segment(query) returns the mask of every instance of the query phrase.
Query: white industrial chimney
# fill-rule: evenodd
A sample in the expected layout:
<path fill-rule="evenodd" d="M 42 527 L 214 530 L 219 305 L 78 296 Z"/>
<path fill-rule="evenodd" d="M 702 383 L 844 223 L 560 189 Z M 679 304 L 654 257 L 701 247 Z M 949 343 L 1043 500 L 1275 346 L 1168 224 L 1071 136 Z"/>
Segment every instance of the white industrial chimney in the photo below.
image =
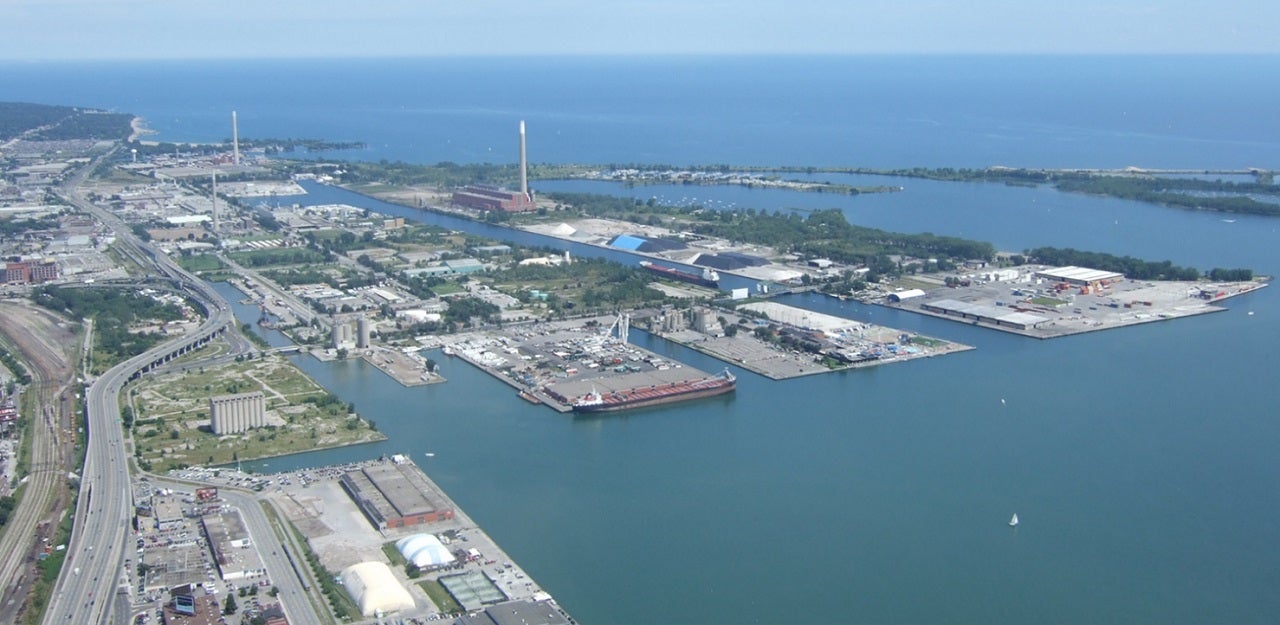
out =
<path fill-rule="evenodd" d="M 233 164 L 238 166 L 240 163 L 240 155 L 238 143 L 238 134 L 237 113 L 233 110 L 231 113 L 232 122 L 233 144 Z"/>
<path fill-rule="evenodd" d="M 527 171 L 526 136 L 525 123 L 522 119 L 519 124 L 520 160 L 519 166 L 520 168 L 520 190 L 526 199 L 531 201 L 528 188 Z"/>

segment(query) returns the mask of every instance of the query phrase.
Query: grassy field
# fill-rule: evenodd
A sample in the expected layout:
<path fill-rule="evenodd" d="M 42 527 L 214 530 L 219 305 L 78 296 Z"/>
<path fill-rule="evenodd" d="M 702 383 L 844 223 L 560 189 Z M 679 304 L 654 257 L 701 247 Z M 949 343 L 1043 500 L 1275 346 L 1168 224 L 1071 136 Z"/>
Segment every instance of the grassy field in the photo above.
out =
<path fill-rule="evenodd" d="M 383 543 L 382 549 L 390 562 L 390 566 L 398 568 L 404 567 L 408 562 L 396 547 L 396 541 Z"/>
<path fill-rule="evenodd" d="M 1068 302 L 1062 300 L 1046 297 L 1037 297 L 1030 300 L 1032 304 L 1048 307 L 1055 307 L 1064 305 Z"/>
<path fill-rule="evenodd" d="M 910 343 L 929 348 L 934 348 L 946 345 L 946 341 L 923 336 L 917 336 L 911 336 Z"/>
<path fill-rule="evenodd" d="M 458 293 L 466 292 L 466 289 L 460 285 L 454 282 L 446 282 L 444 283 L 430 287 L 432 292 L 441 297 Z"/>
<path fill-rule="evenodd" d="M 191 256 L 179 256 L 176 261 L 182 268 L 192 272 L 219 271 L 229 267 L 216 257 L 210 254 L 200 254 Z"/>
<path fill-rule="evenodd" d="M 463 611 L 462 607 L 458 604 L 443 586 L 438 581 L 426 581 L 419 584 L 442 614 L 456 614 Z"/>
<path fill-rule="evenodd" d="M 154 470 L 164 470 L 185 465 L 209 465 L 295 453 L 320 448 L 341 446 L 385 439 L 370 424 L 348 413 L 347 407 L 278 354 L 214 368 L 196 368 L 145 379 L 132 389 L 126 401 L 131 402 L 136 416 L 133 431 L 140 461 Z M 267 426 L 236 435 L 217 436 L 209 430 L 209 398 L 214 395 L 262 391 L 266 397 Z"/>

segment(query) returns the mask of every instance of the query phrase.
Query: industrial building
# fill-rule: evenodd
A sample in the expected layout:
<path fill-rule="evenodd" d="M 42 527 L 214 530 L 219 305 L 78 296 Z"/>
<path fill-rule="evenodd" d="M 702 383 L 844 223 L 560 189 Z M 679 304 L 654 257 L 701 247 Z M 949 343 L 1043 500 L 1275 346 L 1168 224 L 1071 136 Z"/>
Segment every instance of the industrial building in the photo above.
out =
<path fill-rule="evenodd" d="M 357 335 L 356 346 L 360 349 L 366 349 L 370 347 L 371 329 L 371 322 L 368 317 L 362 315 L 357 320 Z"/>
<path fill-rule="evenodd" d="M 536 205 L 528 196 L 518 191 L 514 191 L 483 185 L 470 185 L 454 192 L 452 196 L 452 203 L 464 207 L 487 211 L 518 212 L 526 212 L 536 210 Z"/>
<path fill-rule="evenodd" d="M 629 251 L 654 254 L 687 249 L 686 245 L 682 242 L 658 237 L 650 237 L 634 234 L 620 234 L 609 241 L 608 246 Z"/>
<path fill-rule="evenodd" d="M 345 473 L 339 481 L 343 488 L 377 529 L 382 530 L 453 519 L 454 512 L 417 467 L 409 463 L 391 463 L 368 466 Z"/>
<path fill-rule="evenodd" d="M 261 390 L 256 392 L 210 397 L 211 428 L 214 433 L 220 435 L 240 433 L 252 428 L 265 426 L 265 399 Z"/>
<path fill-rule="evenodd" d="M 486 271 L 486 266 L 480 261 L 473 258 L 462 258 L 449 260 L 427 266 L 405 270 L 405 275 L 412 277 L 439 277 L 470 274 Z"/>
<path fill-rule="evenodd" d="M 924 296 L 926 295 L 925 291 L 918 289 L 909 289 L 898 292 L 889 294 L 888 299 L 890 302 L 897 303 L 906 300 Z"/>
<path fill-rule="evenodd" d="M 249 533 L 238 511 L 233 509 L 228 509 L 216 514 L 201 516 L 201 524 L 223 581 L 232 581 L 264 574 L 265 570 L 262 562 L 256 551 L 252 549 Z"/>
<path fill-rule="evenodd" d="M 1018 330 L 1026 330 L 1034 328 L 1039 324 L 1050 320 L 1045 317 L 1020 311 L 1010 308 L 963 302 L 951 299 L 944 299 L 921 304 L 920 308 L 925 311 Z"/>
<path fill-rule="evenodd" d="M 6 263 L 5 272 L 5 282 L 9 284 L 33 284 L 46 282 L 58 279 L 59 275 L 57 262 L 52 260 L 39 261 L 27 260 L 29 261 L 11 262 Z"/>
<path fill-rule="evenodd" d="M 369 561 L 353 565 L 343 570 L 340 576 L 341 583 L 359 607 L 363 616 L 368 617 L 404 610 L 412 610 L 415 606 L 412 596 L 396 579 L 387 565 L 376 561 Z"/>
<path fill-rule="evenodd" d="M 188 594 L 174 596 L 172 601 L 165 604 L 162 609 L 164 625 L 219 625 L 225 622 L 216 596 L 196 596 Z"/>
<path fill-rule="evenodd" d="M 155 523 L 155 530 L 166 531 L 181 528 L 184 523 L 184 515 L 180 502 L 170 497 L 154 497 L 152 507 Z"/>
<path fill-rule="evenodd" d="M 484 211 L 525 212 L 536 210 L 536 206 L 528 187 L 528 176 L 525 121 L 521 120 L 519 124 L 519 160 L 520 190 L 513 191 L 486 185 L 469 185 L 453 193 L 452 200 L 453 204 Z"/>
<path fill-rule="evenodd" d="M 483 245 L 471 246 L 467 248 L 470 253 L 480 255 L 495 255 L 510 254 L 512 250 L 509 245 L 501 244 L 495 244 L 493 245 Z"/>
<path fill-rule="evenodd" d="M 690 314 L 690 327 L 700 333 L 715 337 L 719 337 L 724 335 L 724 328 L 716 311 L 706 307 L 699 306 L 691 309 Z"/>
<path fill-rule="evenodd" d="M 331 347 L 336 350 L 339 349 L 349 349 L 355 347 L 356 343 L 352 330 L 351 324 L 345 321 L 335 319 L 331 329 Z"/>
<path fill-rule="evenodd" d="M 331 348 L 336 350 L 353 348 L 366 349 L 371 346 L 372 322 L 367 316 L 362 315 L 353 320 L 335 318 L 331 329 Z M 381 298 L 379 291 L 394 298 L 394 294 L 377 289 L 371 289 L 370 293 Z"/>
<path fill-rule="evenodd" d="M 1063 282 L 1075 286 L 1091 288 L 1119 281 L 1124 279 L 1124 275 L 1120 273 L 1072 266 L 1047 269 L 1036 272 L 1036 276 L 1057 282 Z"/>
<path fill-rule="evenodd" d="M 483 610 L 476 613 L 463 615 L 454 621 L 454 625 L 568 625 L 571 621 L 554 605 L 547 601 L 513 601 L 487 607 Z"/>

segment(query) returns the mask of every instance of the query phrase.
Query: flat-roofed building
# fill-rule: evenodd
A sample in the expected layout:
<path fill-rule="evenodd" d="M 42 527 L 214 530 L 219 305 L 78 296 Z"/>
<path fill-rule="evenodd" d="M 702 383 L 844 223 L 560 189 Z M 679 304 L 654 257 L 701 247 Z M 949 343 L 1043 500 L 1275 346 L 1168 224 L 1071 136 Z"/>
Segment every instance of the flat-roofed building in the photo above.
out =
<path fill-rule="evenodd" d="M 461 616 L 454 621 L 454 625 L 569 625 L 570 619 L 553 604 L 547 601 L 534 602 L 521 600 L 488 606 L 481 611 Z"/>
<path fill-rule="evenodd" d="M 1123 274 L 1115 272 L 1072 266 L 1066 266 L 1037 271 L 1036 276 L 1051 280 L 1071 284 L 1077 286 L 1086 286 L 1091 287 L 1118 281 L 1124 278 Z"/>
<path fill-rule="evenodd" d="M 380 530 L 441 521 L 454 518 L 454 512 L 421 471 L 414 465 L 407 463 L 399 464 L 388 463 L 368 466 L 345 473 L 339 480 L 341 485 L 357 504 L 373 525 Z"/>
<path fill-rule="evenodd" d="M 457 205 L 484 211 L 525 212 L 535 210 L 536 206 L 530 197 L 518 191 L 512 191 L 484 185 L 471 185 L 454 192 L 452 198 L 452 202 Z"/>
<path fill-rule="evenodd" d="M 6 263 L 5 272 L 5 282 L 13 284 L 38 283 L 46 282 L 58 279 L 59 273 L 56 261 L 50 260 L 39 261 L 27 260 L 28 261 L 12 262 Z"/>
<path fill-rule="evenodd" d="M 234 509 L 227 509 L 215 514 L 209 514 L 201 518 L 201 524 L 223 581 L 243 579 L 263 574 L 264 568 L 259 556 L 251 547 L 250 535 L 238 511 Z"/>
<path fill-rule="evenodd" d="M 168 497 L 155 498 L 153 508 L 156 530 L 165 531 L 181 528 L 185 519 L 180 502 Z"/>
<path fill-rule="evenodd" d="M 460 258 L 447 260 L 443 262 L 444 266 L 448 267 L 451 273 L 462 275 L 485 271 L 485 265 L 479 260 L 472 258 Z"/>
<path fill-rule="evenodd" d="M 183 595 L 186 599 L 179 600 L 177 596 L 171 601 L 165 604 L 162 609 L 164 625 L 219 625 L 226 622 L 223 616 L 216 596 L 203 596 Z"/>
<path fill-rule="evenodd" d="M 920 304 L 921 310 L 983 323 L 1020 330 L 1030 330 L 1049 320 L 1045 317 L 1015 310 L 1009 308 L 959 301 L 951 299 L 944 299 Z"/>

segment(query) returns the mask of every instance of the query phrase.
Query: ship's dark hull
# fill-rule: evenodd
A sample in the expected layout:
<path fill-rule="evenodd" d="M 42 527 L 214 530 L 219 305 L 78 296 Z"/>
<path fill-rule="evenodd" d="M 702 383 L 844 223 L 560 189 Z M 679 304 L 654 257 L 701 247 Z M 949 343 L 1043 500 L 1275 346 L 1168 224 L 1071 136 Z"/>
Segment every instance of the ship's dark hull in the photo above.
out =
<path fill-rule="evenodd" d="M 649 264 L 641 266 L 652 273 L 668 278 L 711 288 L 718 288 L 718 281 L 708 279 L 701 275 L 670 268 L 654 264 Z"/>
<path fill-rule="evenodd" d="M 734 391 L 736 387 L 736 380 L 721 380 L 714 384 L 681 390 L 674 389 L 669 391 L 642 389 L 605 395 L 600 403 L 577 403 L 572 406 L 574 412 L 583 413 L 597 413 L 612 412 L 685 401 L 724 394 Z"/>

